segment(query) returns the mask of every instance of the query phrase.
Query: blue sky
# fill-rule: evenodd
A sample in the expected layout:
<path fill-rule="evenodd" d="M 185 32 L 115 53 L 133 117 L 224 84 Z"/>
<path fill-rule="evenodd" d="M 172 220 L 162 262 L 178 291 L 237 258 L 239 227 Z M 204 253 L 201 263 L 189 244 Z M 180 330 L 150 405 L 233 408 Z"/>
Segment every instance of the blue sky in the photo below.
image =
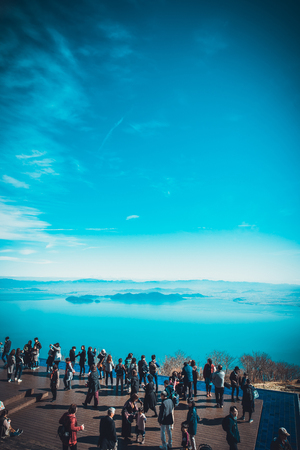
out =
<path fill-rule="evenodd" d="M 299 93 L 299 6 L 296 1 L 245 1 L 213 2 L 166 0 L 88 1 L 58 1 L 5 1 L 0 12 L 1 119 L 0 214 L 1 229 L 0 276 L 81 277 L 147 279 L 184 279 L 195 278 L 300 283 L 299 180 Z"/>

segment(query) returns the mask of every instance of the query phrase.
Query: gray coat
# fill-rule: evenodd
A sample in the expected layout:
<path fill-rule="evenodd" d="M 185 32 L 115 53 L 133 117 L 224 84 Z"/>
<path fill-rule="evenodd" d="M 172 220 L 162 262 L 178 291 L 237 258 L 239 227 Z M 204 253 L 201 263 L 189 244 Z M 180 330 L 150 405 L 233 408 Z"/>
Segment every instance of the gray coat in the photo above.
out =
<path fill-rule="evenodd" d="M 16 363 L 16 359 L 14 355 L 9 355 L 7 359 L 7 373 L 9 374 L 13 374 L 14 372 L 15 365 Z"/>
<path fill-rule="evenodd" d="M 216 388 L 223 388 L 224 386 L 225 372 L 221 370 L 221 371 L 214 372 L 212 375 L 212 380 Z"/>

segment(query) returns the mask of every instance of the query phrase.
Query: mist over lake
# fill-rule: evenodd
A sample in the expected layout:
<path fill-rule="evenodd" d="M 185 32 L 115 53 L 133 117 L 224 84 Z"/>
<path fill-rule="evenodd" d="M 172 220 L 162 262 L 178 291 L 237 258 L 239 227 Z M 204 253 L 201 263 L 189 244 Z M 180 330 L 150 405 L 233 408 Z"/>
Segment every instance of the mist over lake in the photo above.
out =
<path fill-rule="evenodd" d="M 138 357 L 144 353 L 147 359 L 154 353 L 162 360 L 166 354 L 173 354 L 180 349 L 202 363 L 208 354 L 215 349 L 224 350 L 234 356 L 240 357 L 244 353 L 255 351 L 268 353 L 274 360 L 300 364 L 299 337 L 300 285 L 276 285 L 259 283 L 212 281 L 156 281 L 144 282 L 95 280 L 53 281 L 0 279 L 0 296 L 2 315 L 1 340 L 8 334 L 11 338 L 13 348 L 22 347 L 28 340 L 38 336 L 43 346 L 41 355 L 46 357 L 49 344 L 59 342 L 65 355 L 74 344 L 78 348 L 82 345 L 104 348 L 116 358 L 124 357 L 131 351 Z"/>

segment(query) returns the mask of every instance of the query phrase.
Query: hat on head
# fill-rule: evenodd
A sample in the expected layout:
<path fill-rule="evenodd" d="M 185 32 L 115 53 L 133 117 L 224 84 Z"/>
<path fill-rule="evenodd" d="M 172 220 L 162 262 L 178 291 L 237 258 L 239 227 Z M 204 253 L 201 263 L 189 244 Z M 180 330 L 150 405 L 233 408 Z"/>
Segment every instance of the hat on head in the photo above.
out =
<path fill-rule="evenodd" d="M 235 371 L 239 371 L 240 370 L 238 366 L 237 365 L 234 369 Z"/>
<path fill-rule="evenodd" d="M 281 427 L 280 429 L 279 427 L 279 433 L 287 436 L 291 436 L 290 435 L 285 428 Z"/>

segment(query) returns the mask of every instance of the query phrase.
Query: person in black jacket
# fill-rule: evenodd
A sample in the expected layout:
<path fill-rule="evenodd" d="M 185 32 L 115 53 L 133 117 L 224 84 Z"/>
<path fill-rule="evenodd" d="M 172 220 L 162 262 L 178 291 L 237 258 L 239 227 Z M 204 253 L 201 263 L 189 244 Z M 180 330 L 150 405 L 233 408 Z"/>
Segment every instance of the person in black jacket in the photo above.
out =
<path fill-rule="evenodd" d="M 135 370 L 133 370 L 131 376 L 131 381 L 130 379 L 131 387 L 131 395 L 134 394 L 138 394 L 139 390 L 139 380 L 137 376 L 137 371 Z"/>
<path fill-rule="evenodd" d="M 96 352 L 96 347 L 93 352 L 92 347 L 89 347 L 88 350 L 88 364 L 90 372 L 91 370 L 91 366 L 95 364 Z"/>
<path fill-rule="evenodd" d="M 278 437 L 273 439 L 270 449 L 273 450 L 292 450 L 292 448 L 287 438 L 290 435 L 285 428 L 281 427 L 278 431 Z"/>
<path fill-rule="evenodd" d="M 243 414 L 241 420 L 245 420 L 245 412 L 249 412 L 249 423 L 253 423 L 253 419 L 251 418 L 252 414 L 254 411 L 254 400 L 253 389 L 254 389 L 249 378 L 247 378 L 246 382 L 243 387 L 243 396 L 242 400 Z"/>
<path fill-rule="evenodd" d="M 76 348 L 77 347 L 73 346 L 70 351 L 69 354 L 70 361 L 72 365 L 73 369 L 75 364 L 76 360 L 76 356 L 79 356 L 77 355 L 76 354 Z"/>
<path fill-rule="evenodd" d="M 100 426 L 99 428 L 100 434 L 97 446 L 101 448 L 101 450 L 112 450 L 116 448 L 117 441 L 117 437 L 116 432 L 115 423 L 113 419 L 115 412 L 115 408 L 110 407 L 107 412 L 107 416 L 103 417 L 100 421 Z"/>
<path fill-rule="evenodd" d="M 145 355 L 143 355 L 142 354 L 141 359 L 138 363 L 138 369 L 139 373 L 140 383 L 141 384 L 143 380 L 146 385 L 146 376 L 149 370 L 148 366 L 145 360 Z"/>
<path fill-rule="evenodd" d="M 6 336 L 5 340 L 2 356 L 2 360 L 5 364 L 7 361 L 6 361 L 7 359 L 8 354 L 9 356 L 11 346 L 11 342 L 8 336 L 7 338 Z M 6 359 L 6 360 L 4 359 L 5 357 Z"/>
<path fill-rule="evenodd" d="M 55 364 L 54 363 L 52 374 L 51 372 L 50 379 L 50 387 L 52 394 L 53 398 L 52 398 L 51 402 L 53 402 L 56 400 L 57 392 L 57 388 L 58 390 L 60 380 L 59 379 L 59 373 L 58 366 Z"/>
<path fill-rule="evenodd" d="M 88 389 L 88 392 L 84 403 L 83 404 L 84 407 L 88 407 L 87 406 L 91 401 L 94 396 L 94 408 L 97 409 L 98 403 L 100 384 L 97 369 L 95 364 L 94 363 L 91 367 L 91 371 L 88 377 L 87 385 Z"/>
<path fill-rule="evenodd" d="M 80 378 L 83 373 L 83 377 L 85 375 L 85 371 L 86 353 L 85 347 L 83 344 L 81 347 L 81 352 L 79 352 L 77 356 L 81 357 L 80 358 L 79 362 L 80 368 L 80 372 L 79 376 Z"/>
<path fill-rule="evenodd" d="M 150 408 L 154 413 L 154 417 L 158 417 L 156 409 L 156 403 L 157 405 L 156 397 L 155 386 L 153 381 L 153 377 L 150 373 L 147 378 L 148 378 L 148 384 L 144 387 L 145 391 L 144 406 L 144 410 L 145 414 Z"/>
<path fill-rule="evenodd" d="M 230 410 L 230 415 L 227 416 L 222 420 L 226 422 L 226 426 L 225 426 L 227 434 L 226 439 L 230 448 L 230 450 L 238 450 L 237 444 L 240 442 L 240 437 L 237 424 L 237 419 L 238 411 L 236 407 L 231 405 Z"/>
<path fill-rule="evenodd" d="M 234 402 L 234 393 L 236 389 L 236 400 L 239 401 L 239 372 L 240 370 L 238 366 L 236 366 L 232 372 L 231 371 L 230 378 L 232 390 L 231 400 Z"/>
<path fill-rule="evenodd" d="M 161 435 L 162 445 L 163 449 L 167 450 L 167 447 L 172 448 L 172 426 L 174 422 L 173 417 L 173 413 L 174 405 L 172 400 L 167 398 L 167 392 L 163 391 L 161 394 L 162 404 L 160 405 L 160 409 L 158 419 L 161 429 Z M 168 438 L 168 446 L 167 446 L 165 434 L 167 431 Z"/>

